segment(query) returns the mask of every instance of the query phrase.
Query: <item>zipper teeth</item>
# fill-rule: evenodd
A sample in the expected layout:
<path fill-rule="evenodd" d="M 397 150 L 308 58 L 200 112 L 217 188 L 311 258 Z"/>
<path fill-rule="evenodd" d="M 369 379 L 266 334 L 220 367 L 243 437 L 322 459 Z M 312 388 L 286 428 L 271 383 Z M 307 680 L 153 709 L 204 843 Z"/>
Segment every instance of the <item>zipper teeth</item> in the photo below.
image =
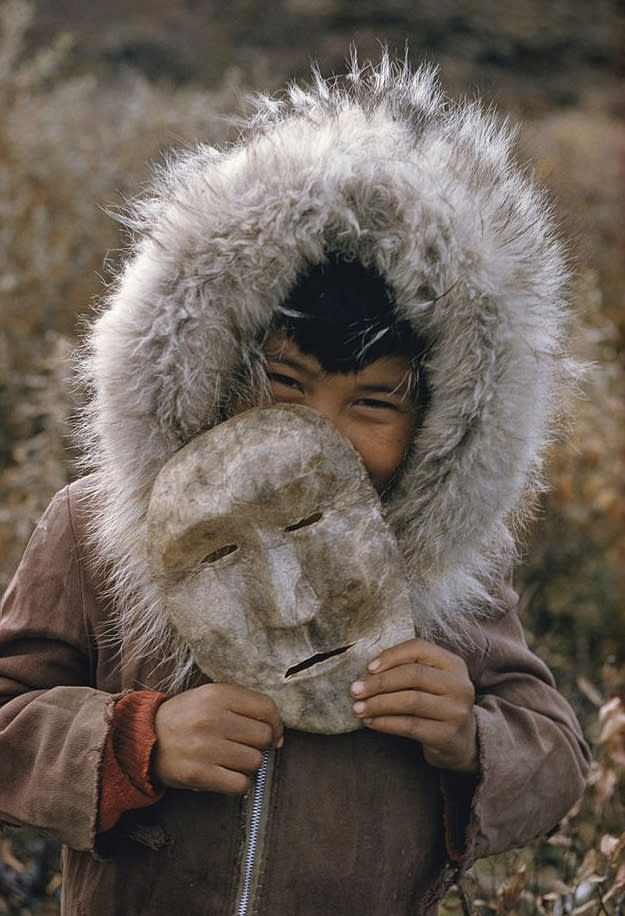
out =
<path fill-rule="evenodd" d="M 264 792 L 270 752 L 267 748 L 263 753 L 263 758 L 254 783 L 254 794 L 250 820 L 250 825 L 248 843 L 246 851 L 243 873 L 241 897 L 237 911 L 237 916 L 245 916 L 248 909 L 252 877 L 253 873 L 258 833 L 261 817 Z"/>

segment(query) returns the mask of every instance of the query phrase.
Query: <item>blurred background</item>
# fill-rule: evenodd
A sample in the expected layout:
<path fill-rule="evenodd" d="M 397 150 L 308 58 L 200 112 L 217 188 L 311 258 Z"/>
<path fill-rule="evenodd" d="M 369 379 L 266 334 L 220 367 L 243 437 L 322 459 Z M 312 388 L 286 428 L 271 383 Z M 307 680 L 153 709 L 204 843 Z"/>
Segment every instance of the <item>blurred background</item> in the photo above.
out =
<path fill-rule="evenodd" d="M 131 5 L 117 0 L 0 0 L 0 592 L 6 587 L 30 533 L 53 493 L 76 474 L 68 421 L 78 405 L 71 389 L 71 361 L 83 321 L 103 292 L 126 242 L 109 213 L 142 188 L 165 150 L 202 140 L 221 145 L 235 135 L 228 116 L 243 112 L 250 91 L 277 91 L 292 77 L 306 79 L 315 60 L 325 75 L 342 71 L 352 43 L 362 58 L 378 59 L 381 42 L 416 64 L 425 59 L 439 64 L 443 84 L 450 94 L 478 95 L 520 123 L 519 158 L 533 163 L 540 179 L 551 191 L 575 272 L 571 294 L 578 318 L 574 350 L 589 365 L 584 386 L 571 408 L 571 421 L 554 442 L 549 461 L 551 487 L 537 508 L 537 522 L 526 537 L 524 563 L 517 580 L 530 645 L 554 668 L 560 687 L 576 706 L 596 756 L 586 798 L 556 835 L 522 852 L 483 863 L 465 885 L 446 899 L 445 913 L 625 913 L 625 354 L 625 9 L 621 0 L 420 0 L 135 0 Z M 57 913 L 60 881 L 56 846 L 24 830 L 0 835 L 0 913 Z"/>

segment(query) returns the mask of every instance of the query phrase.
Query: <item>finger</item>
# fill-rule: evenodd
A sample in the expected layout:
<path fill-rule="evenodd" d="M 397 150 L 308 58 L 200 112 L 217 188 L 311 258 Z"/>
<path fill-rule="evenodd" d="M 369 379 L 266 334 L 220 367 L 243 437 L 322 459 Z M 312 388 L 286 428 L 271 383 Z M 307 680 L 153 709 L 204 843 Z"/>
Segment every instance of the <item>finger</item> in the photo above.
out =
<path fill-rule="evenodd" d="M 224 722 L 223 737 L 237 743 L 262 750 L 274 744 L 274 733 L 270 724 L 260 720 L 254 719 L 235 713 L 229 712 Z"/>
<path fill-rule="evenodd" d="M 196 740 L 186 749 L 187 753 L 176 761 L 165 784 L 177 788 L 224 792 L 228 794 L 238 794 L 245 791 L 249 785 L 249 777 L 259 770 L 263 755 L 259 750 L 240 745 L 217 737 L 200 742 Z"/>
<path fill-rule="evenodd" d="M 206 741 L 202 752 L 197 754 L 196 763 L 197 767 L 220 766 L 233 771 L 249 775 L 256 773 L 262 764 L 262 753 L 259 749 L 222 738 L 211 738 Z"/>
<path fill-rule="evenodd" d="M 193 788 L 200 789 L 206 788 L 207 791 L 216 791 L 228 795 L 237 796 L 245 794 L 249 789 L 251 785 L 251 781 L 250 777 L 242 773 L 230 770 L 222 767 L 215 768 L 215 774 L 206 787 L 202 786 L 198 786 Z"/>
<path fill-rule="evenodd" d="M 199 771 L 195 771 L 184 775 L 182 779 L 171 787 L 189 789 L 195 791 L 207 791 L 230 795 L 242 795 L 250 789 L 251 781 L 250 776 L 221 766 L 212 766 Z"/>
<path fill-rule="evenodd" d="M 446 670 L 455 670 L 465 667 L 464 661 L 460 657 L 445 649 L 420 638 L 413 638 L 385 650 L 369 663 L 368 670 L 375 673 L 405 664 L 418 663 L 432 668 Z"/>
<path fill-rule="evenodd" d="M 231 711 L 249 719 L 268 725 L 271 731 L 272 738 L 262 746 L 271 744 L 280 745 L 283 735 L 283 726 L 280 714 L 274 701 L 271 697 L 243 688 L 239 688 L 242 692 L 234 700 L 230 707 Z"/>
<path fill-rule="evenodd" d="M 420 742 L 423 746 L 438 746 L 447 738 L 446 731 L 442 730 L 440 723 L 436 723 L 431 720 L 423 719 L 418 719 L 412 716 L 392 715 L 368 718 L 363 721 L 368 729 L 409 739 Z"/>
<path fill-rule="evenodd" d="M 454 691 L 455 679 L 448 671 L 444 671 L 419 664 L 413 663 L 391 668 L 369 676 L 353 683 L 350 688 L 352 695 L 360 699 L 379 694 L 396 692 L 402 690 L 416 690 L 441 696 Z"/>
<path fill-rule="evenodd" d="M 466 722 L 467 728 L 459 730 L 450 723 L 399 715 L 391 715 L 363 719 L 363 724 L 372 730 L 410 739 L 419 742 L 422 746 L 425 759 L 433 766 L 475 774 L 479 768 L 475 718 L 472 724 Z"/>
<path fill-rule="evenodd" d="M 360 700 L 353 704 L 353 711 L 358 718 L 364 719 L 372 717 L 391 716 L 406 716 L 440 722 L 453 722 L 462 720 L 464 708 L 448 698 L 415 691 L 399 691 L 401 692 L 376 695 L 365 700 Z"/>
<path fill-rule="evenodd" d="M 207 711 L 212 718 L 216 709 L 226 710 L 236 715 L 267 724 L 271 730 L 272 739 L 266 744 L 281 745 L 283 732 L 283 728 L 279 712 L 273 699 L 263 694 L 236 685 L 218 684 L 208 684 L 196 689 L 201 692 Z"/>

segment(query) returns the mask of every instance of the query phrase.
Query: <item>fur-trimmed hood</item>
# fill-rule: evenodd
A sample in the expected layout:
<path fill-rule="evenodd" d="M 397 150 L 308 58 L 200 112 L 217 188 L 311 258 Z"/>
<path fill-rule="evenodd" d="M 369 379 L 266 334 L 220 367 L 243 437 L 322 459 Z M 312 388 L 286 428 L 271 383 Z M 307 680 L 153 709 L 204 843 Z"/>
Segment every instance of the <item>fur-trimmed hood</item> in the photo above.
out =
<path fill-rule="evenodd" d="M 452 103 L 443 97 L 431 68 L 413 72 L 384 55 L 378 66 L 353 64 L 343 81 L 315 76 L 311 87 L 292 86 L 280 99 L 261 97 L 235 145 L 220 151 L 204 145 L 172 159 L 157 177 L 151 195 L 134 205 L 129 221 L 136 234 L 133 249 L 105 307 L 91 328 L 83 370 L 92 395 L 82 434 L 100 512 L 94 523 L 96 551 L 110 573 L 123 639 L 140 653 L 171 651 L 175 655 L 179 687 L 189 669 L 189 655 L 170 631 L 148 571 L 145 550 L 145 518 L 151 487 L 158 470 L 181 445 L 222 419 L 229 395 L 300 271 L 335 251 L 377 269 L 394 293 L 398 312 L 430 343 L 426 369 L 431 396 L 426 418 L 384 511 L 400 542 L 411 586 L 417 632 L 427 637 L 462 638 L 463 622 L 496 607 L 495 579 L 514 550 L 512 534 L 539 479 L 540 456 L 560 385 L 569 370 L 563 349 L 565 267 L 544 197 L 511 158 L 512 131 L 474 103 Z"/>

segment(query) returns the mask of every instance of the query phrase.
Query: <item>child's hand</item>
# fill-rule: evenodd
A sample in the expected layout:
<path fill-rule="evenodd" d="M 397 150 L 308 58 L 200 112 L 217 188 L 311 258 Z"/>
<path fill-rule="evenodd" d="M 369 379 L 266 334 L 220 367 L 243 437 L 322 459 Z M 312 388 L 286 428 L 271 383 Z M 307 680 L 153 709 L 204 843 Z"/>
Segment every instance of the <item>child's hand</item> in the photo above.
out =
<path fill-rule="evenodd" d="M 263 694 L 234 685 L 208 684 L 184 692 L 162 703 L 156 714 L 155 727 L 157 738 L 153 766 L 154 776 L 161 785 L 177 788 L 211 791 L 232 795 L 243 794 L 250 786 L 249 776 L 260 768 L 263 748 L 282 745 L 282 723 L 274 701 Z"/>
<path fill-rule="evenodd" d="M 356 699 L 354 711 L 367 727 L 383 732 L 414 739 L 422 743 L 426 760 L 434 767 L 475 774 L 478 768 L 476 722 L 473 708 L 475 693 L 464 661 L 452 653 L 416 637 L 384 651 L 368 665 L 369 675 L 352 685 L 351 692 Z"/>

